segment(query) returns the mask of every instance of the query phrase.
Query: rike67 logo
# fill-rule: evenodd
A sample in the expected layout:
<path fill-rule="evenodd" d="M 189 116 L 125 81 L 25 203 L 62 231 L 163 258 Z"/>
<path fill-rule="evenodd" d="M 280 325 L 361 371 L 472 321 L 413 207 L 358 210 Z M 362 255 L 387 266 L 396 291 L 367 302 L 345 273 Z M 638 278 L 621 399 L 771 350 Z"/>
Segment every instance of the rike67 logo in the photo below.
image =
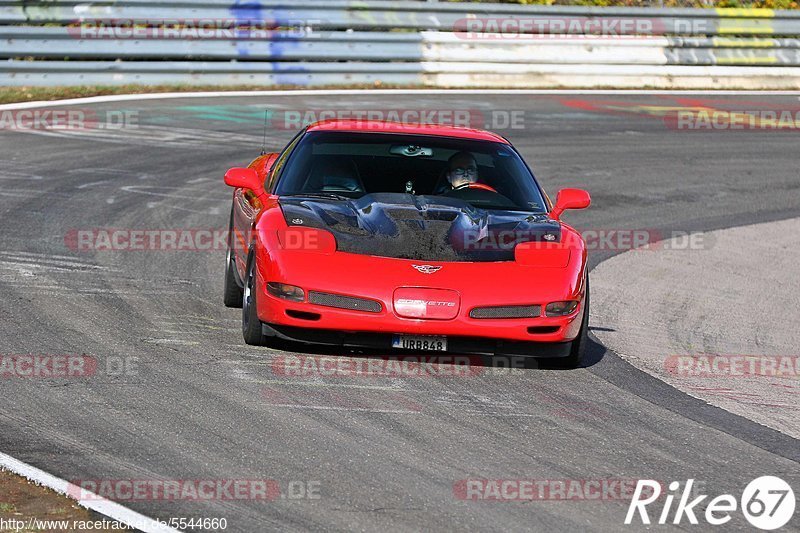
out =
<path fill-rule="evenodd" d="M 762 476 L 750 482 L 745 488 L 739 501 L 731 494 L 722 494 L 708 501 L 701 516 L 708 524 L 718 526 L 729 522 L 738 507 L 752 526 L 761 530 L 775 530 L 787 524 L 794 514 L 796 502 L 794 493 L 790 485 L 780 478 L 772 476 Z M 663 525 L 670 522 L 676 525 L 681 523 L 684 518 L 691 524 L 695 525 L 699 523 L 695 508 L 709 496 L 701 494 L 692 500 L 694 479 L 688 479 L 681 491 L 681 482 L 675 481 L 669 484 L 663 507 L 657 517 L 657 523 Z M 657 501 L 662 495 L 661 483 L 653 480 L 638 480 L 624 523 L 630 526 L 638 512 L 638 518 L 644 525 L 650 525 L 651 521 L 647 507 Z M 678 502 L 673 511 L 673 503 L 680 492 Z"/>

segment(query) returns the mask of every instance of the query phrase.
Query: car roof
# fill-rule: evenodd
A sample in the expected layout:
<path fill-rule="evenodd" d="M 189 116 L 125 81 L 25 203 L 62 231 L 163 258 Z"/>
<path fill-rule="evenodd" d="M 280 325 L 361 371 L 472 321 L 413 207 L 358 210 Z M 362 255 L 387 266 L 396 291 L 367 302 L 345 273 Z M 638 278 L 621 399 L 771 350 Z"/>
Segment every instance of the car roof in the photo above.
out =
<path fill-rule="evenodd" d="M 418 123 L 405 123 L 375 120 L 353 120 L 331 119 L 316 122 L 308 126 L 307 131 L 336 131 L 382 133 L 393 133 L 419 135 L 427 135 L 489 141 L 510 144 L 503 136 L 484 130 L 448 125 Z"/>

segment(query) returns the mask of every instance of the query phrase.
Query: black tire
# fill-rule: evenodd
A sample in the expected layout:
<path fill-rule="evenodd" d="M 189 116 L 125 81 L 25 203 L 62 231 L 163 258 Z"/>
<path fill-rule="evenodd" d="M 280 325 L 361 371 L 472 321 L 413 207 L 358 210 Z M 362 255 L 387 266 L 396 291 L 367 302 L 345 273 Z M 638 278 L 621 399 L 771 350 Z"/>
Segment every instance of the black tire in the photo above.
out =
<path fill-rule="evenodd" d="M 262 346 L 266 344 L 262 324 L 257 314 L 257 289 L 255 275 L 255 260 L 252 253 L 248 256 L 247 268 L 244 283 L 242 302 L 243 313 L 242 314 L 242 325 L 243 337 L 246 344 L 257 346 Z"/>
<path fill-rule="evenodd" d="M 243 304 L 243 288 L 239 286 L 236 280 L 235 265 L 233 259 L 231 250 L 228 250 L 228 254 L 225 271 L 224 292 L 224 306 L 231 308 L 241 308 Z"/>
<path fill-rule="evenodd" d="M 231 221 L 229 230 L 228 245 L 226 257 L 226 262 L 224 284 L 224 306 L 231 308 L 241 308 L 243 304 L 243 289 L 237 281 L 237 275 L 233 251 L 233 219 L 231 213 Z"/>
<path fill-rule="evenodd" d="M 588 340 L 589 304 L 590 306 L 589 279 L 587 273 L 586 284 L 586 289 L 583 310 L 582 324 L 578 336 L 572 341 L 569 356 L 555 360 L 556 366 L 567 369 L 574 369 L 580 367 L 583 361 Z"/>

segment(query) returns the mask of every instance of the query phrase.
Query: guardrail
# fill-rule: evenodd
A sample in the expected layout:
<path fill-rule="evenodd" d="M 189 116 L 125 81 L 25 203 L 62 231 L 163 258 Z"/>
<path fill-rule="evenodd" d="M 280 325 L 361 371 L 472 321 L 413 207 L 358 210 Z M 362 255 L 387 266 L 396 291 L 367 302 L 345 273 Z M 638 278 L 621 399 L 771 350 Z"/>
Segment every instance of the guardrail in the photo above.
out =
<path fill-rule="evenodd" d="M 118 0 L 108 5 L 59 0 L 40 2 L 0 0 L 0 85 L 150 84 L 299 85 L 371 84 L 476 87 L 641 87 L 800 88 L 800 12 L 751 9 L 695 9 L 611 8 L 399 1 L 299 0 L 289 8 L 285 2 L 248 0 Z"/>

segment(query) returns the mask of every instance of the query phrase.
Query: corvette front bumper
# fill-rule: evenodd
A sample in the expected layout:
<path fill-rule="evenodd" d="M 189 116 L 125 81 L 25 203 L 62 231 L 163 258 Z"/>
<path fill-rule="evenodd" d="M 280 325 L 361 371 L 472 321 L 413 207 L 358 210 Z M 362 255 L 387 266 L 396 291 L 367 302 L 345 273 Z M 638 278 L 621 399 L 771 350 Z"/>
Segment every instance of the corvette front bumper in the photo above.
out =
<path fill-rule="evenodd" d="M 548 358 L 560 358 L 570 356 L 571 342 L 542 342 L 518 341 L 480 337 L 448 336 L 448 352 L 464 354 L 485 354 L 499 356 L 518 356 Z M 392 334 L 380 332 L 350 332 L 273 324 L 264 326 L 264 334 L 291 341 L 329 345 L 359 347 L 392 352 Z"/>
<path fill-rule="evenodd" d="M 541 352 L 541 357 L 556 357 L 568 355 L 570 342 L 578 336 L 583 318 L 583 301 L 571 315 L 564 317 L 545 317 L 510 319 L 474 319 L 469 317 L 468 309 L 460 309 L 455 318 L 446 320 L 409 319 L 397 315 L 390 302 L 382 302 L 382 309 L 379 313 L 340 309 L 304 302 L 291 302 L 273 296 L 261 287 L 258 294 L 258 312 L 260 319 L 280 336 L 293 340 L 339 345 L 346 344 L 384 349 L 391 347 L 392 336 L 396 334 L 427 335 L 442 335 L 448 337 L 448 351 L 532 355 L 531 351 Z"/>
<path fill-rule="evenodd" d="M 274 256 L 264 253 L 260 255 L 256 270 L 257 310 L 260 320 L 267 325 L 285 327 L 284 336 L 292 338 L 315 336 L 326 340 L 316 341 L 341 345 L 346 337 L 383 348 L 391 346 L 391 337 L 396 334 L 448 336 L 449 351 L 461 350 L 493 353 L 510 349 L 514 342 L 525 344 L 516 348 L 526 354 L 536 347 L 557 352 L 565 348 L 556 346 L 574 340 L 580 332 L 584 314 L 584 263 L 576 253 L 566 268 L 525 267 L 514 262 L 482 263 L 437 263 L 440 269 L 432 274 L 418 271 L 415 261 L 364 256 L 337 252 L 328 256 L 283 252 Z M 494 306 L 540 306 L 540 312 L 524 318 L 476 318 L 470 315 L 476 308 Z M 281 283 L 295 286 L 305 290 L 305 301 L 299 302 L 278 297 L 267 290 L 267 283 Z M 541 311 L 549 302 L 576 300 L 581 304 L 568 316 L 547 317 Z M 343 299 L 360 299 L 370 306 L 342 308 L 328 301 L 310 298 L 312 294 Z M 427 315 L 415 319 L 413 303 L 427 300 Z M 430 308 L 431 304 L 446 304 L 447 308 Z"/>

